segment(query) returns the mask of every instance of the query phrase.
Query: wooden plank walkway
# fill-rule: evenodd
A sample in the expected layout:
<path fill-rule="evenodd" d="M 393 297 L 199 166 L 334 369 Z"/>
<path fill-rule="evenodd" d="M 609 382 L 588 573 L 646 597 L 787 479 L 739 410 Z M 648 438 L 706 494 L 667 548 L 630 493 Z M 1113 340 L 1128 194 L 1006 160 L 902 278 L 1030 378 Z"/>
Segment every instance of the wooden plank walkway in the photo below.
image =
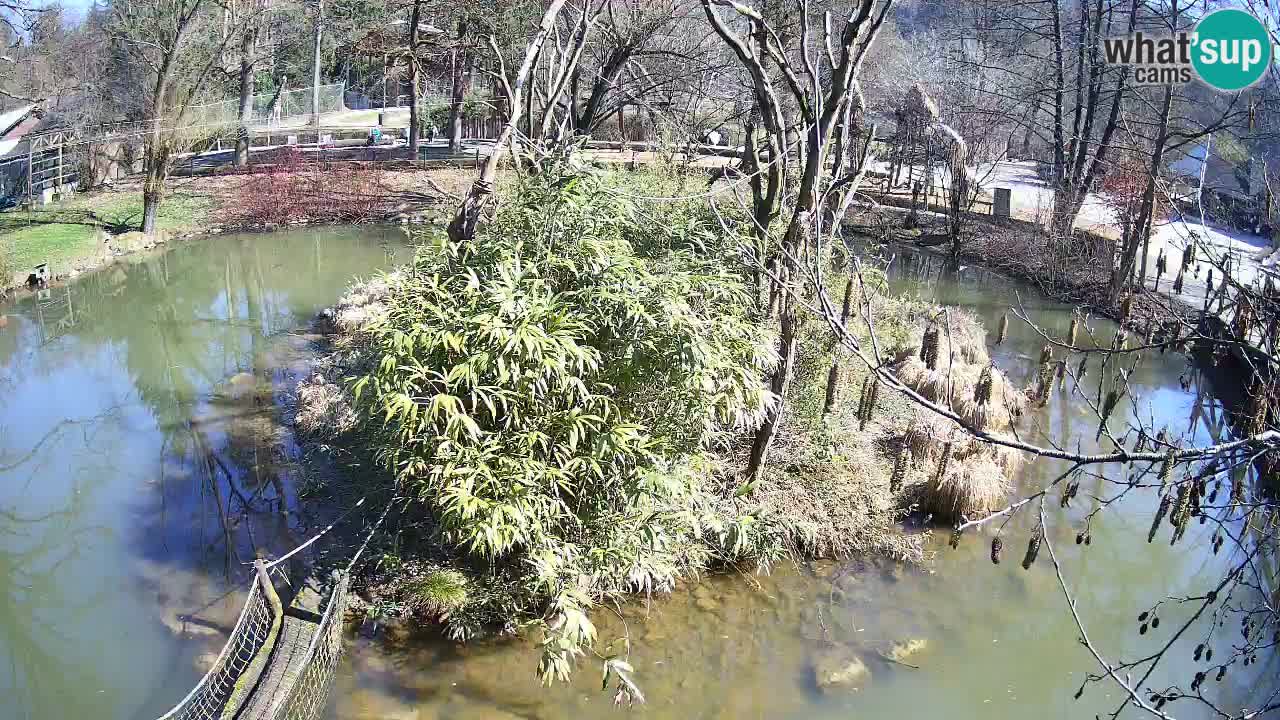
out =
<path fill-rule="evenodd" d="M 263 720 L 271 718 L 272 705 L 278 701 L 283 702 L 288 696 L 294 684 L 303 671 L 307 650 L 319 626 L 308 620 L 286 615 L 269 664 L 249 699 L 236 715 L 237 720 Z"/>

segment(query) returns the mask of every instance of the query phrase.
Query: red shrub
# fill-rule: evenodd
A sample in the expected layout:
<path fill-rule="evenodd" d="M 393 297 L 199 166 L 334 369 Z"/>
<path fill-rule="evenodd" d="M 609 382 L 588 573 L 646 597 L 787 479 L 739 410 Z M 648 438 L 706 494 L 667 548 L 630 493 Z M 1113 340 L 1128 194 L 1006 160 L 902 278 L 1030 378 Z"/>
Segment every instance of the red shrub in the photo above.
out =
<path fill-rule="evenodd" d="M 1143 196 L 1147 188 L 1149 176 L 1149 167 L 1144 159 L 1134 155 L 1126 154 L 1117 160 L 1102 180 L 1099 194 L 1104 203 L 1114 211 L 1118 222 L 1127 236 L 1134 223 L 1139 219 Z M 1157 187 L 1153 199 L 1152 220 L 1157 221 L 1163 218 L 1168 209 L 1167 196 Z"/>
<path fill-rule="evenodd" d="M 275 153 L 271 163 L 241 177 L 242 182 L 231 191 L 223 213 L 223 223 L 233 226 L 255 226 L 287 224 L 293 222 L 322 223 L 357 223 L 387 220 L 393 205 L 381 180 L 381 171 L 366 164 L 349 162 L 319 163 L 305 162 L 298 148 L 285 148 Z"/>

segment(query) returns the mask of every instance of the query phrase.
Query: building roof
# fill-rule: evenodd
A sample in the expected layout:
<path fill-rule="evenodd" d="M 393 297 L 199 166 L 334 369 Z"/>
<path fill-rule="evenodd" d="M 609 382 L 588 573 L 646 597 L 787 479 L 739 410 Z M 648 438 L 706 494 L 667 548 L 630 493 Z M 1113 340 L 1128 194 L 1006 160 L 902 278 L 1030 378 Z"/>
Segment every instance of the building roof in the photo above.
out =
<path fill-rule="evenodd" d="M 0 138 L 8 134 L 24 121 L 29 119 L 36 107 L 34 104 L 29 104 L 4 113 L 0 115 Z"/>
<path fill-rule="evenodd" d="M 1193 146 L 1181 157 L 1170 163 L 1170 170 L 1188 180 L 1193 186 L 1198 184 L 1203 172 L 1205 190 L 1244 199 L 1254 196 L 1263 189 L 1261 174 L 1261 163 L 1252 158 L 1246 163 L 1239 165 L 1231 162 L 1211 151 L 1207 153 L 1208 157 L 1206 166 L 1206 148 L 1202 143 Z"/>

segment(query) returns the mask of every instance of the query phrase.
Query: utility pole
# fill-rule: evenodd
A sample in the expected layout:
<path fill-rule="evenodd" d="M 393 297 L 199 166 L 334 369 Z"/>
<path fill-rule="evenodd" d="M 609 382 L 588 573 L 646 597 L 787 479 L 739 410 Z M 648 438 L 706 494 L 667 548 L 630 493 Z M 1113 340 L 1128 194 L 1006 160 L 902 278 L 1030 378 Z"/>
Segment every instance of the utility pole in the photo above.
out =
<path fill-rule="evenodd" d="M 319 131 L 320 121 L 319 98 L 321 74 L 321 50 L 323 30 L 323 0 L 317 0 L 317 8 L 314 37 L 313 74 L 312 101 L 312 123 L 317 129 L 317 142 L 319 142 Z"/>

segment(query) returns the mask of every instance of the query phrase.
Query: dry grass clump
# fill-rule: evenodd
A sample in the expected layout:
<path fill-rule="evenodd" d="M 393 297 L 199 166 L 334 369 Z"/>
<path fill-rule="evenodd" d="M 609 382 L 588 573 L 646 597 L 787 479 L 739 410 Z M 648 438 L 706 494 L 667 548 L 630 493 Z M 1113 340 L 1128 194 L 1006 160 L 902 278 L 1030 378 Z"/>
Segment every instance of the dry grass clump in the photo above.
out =
<path fill-rule="evenodd" d="M 391 273 L 353 284 L 334 306 L 320 314 L 319 326 L 333 338 L 333 351 L 318 364 L 315 373 L 300 382 L 297 389 L 297 406 L 293 422 L 301 432 L 308 435 L 333 438 L 351 431 L 357 423 L 353 397 L 342 379 L 363 367 L 368 360 L 362 340 L 364 330 L 368 323 L 386 314 L 385 300 L 398 277 L 398 273 Z"/>
<path fill-rule="evenodd" d="M 962 431 L 949 420 L 935 414 L 929 413 L 912 421 L 902 439 L 909 451 L 911 468 L 903 495 L 905 501 L 945 522 L 951 522 L 963 516 L 972 518 L 996 509 L 1003 504 L 1011 486 L 1010 479 L 1023 463 L 1023 455 L 1015 450 L 983 442 Z"/>
<path fill-rule="evenodd" d="M 321 373 L 317 373 L 299 383 L 297 409 L 294 421 L 299 430 L 308 435 L 337 435 L 346 433 L 355 427 L 356 415 L 350 394 L 347 389 L 336 382 L 332 382 Z"/>
<path fill-rule="evenodd" d="M 922 506 L 937 518 L 949 522 L 953 522 L 962 518 L 974 518 L 995 510 L 1004 504 L 1010 484 L 1003 470 L 992 458 L 982 452 L 961 460 L 953 460 L 947 464 L 946 472 L 934 477 L 922 488 L 920 499 Z"/>
<path fill-rule="evenodd" d="M 948 374 L 945 367 L 938 369 L 930 369 L 917 354 L 911 354 L 897 365 L 894 369 L 895 374 L 904 383 L 931 401 L 947 404 L 948 394 Z M 956 375 L 952 372 L 950 385 L 953 392 L 956 386 Z"/>
<path fill-rule="evenodd" d="M 1026 393 L 1012 386 L 1005 375 L 991 363 L 985 347 L 985 333 L 977 320 L 967 313 L 952 312 L 950 322 L 950 343 L 937 315 L 911 333 L 894 371 L 901 381 L 929 400 L 952 409 L 968 427 L 984 432 L 1007 433 L 1027 407 Z M 1024 461 L 1021 452 L 975 439 L 949 419 L 931 412 L 920 412 L 908 424 L 900 440 L 911 453 L 912 474 L 918 481 L 904 489 L 903 497 L 940 521 L 953 522 L 963 517 L 974 518 L 1003 506 L 1011 485 L 1010 480 Z"/>
<path fill-rule="evenodd" d="M 1028 402 L 1026 393 L 1010 384 L 1006 375 L 992 366 L 965 365 L 956 373 L 962 377 L 957 384 L 969 391 L 954 396 L 953 408 L 967 424 L 980 430 L 992 432 L 1005 432 L 1012 428 L 1014 422 L 1025 413 Z M 989 370 L 985 378 L 989 385 L 985 393 L 979 391 L 984 379 L 983 374 Z"/>
<path fill-rule="evenodd" d="M 945 445 L 955 434 L 955 425 L 948 419 L 931 412 L 921 412 L 916 415 L 907 426 L 902 440 L 915 460 L 936 460 L 940 455 Z"/>
<path fill-rule="evenodd" d="M 386 311 L 385 301 L 396 279 L 396 272 L 354 284 L 339 300 L 332 310 L 329 316 L 334 329 L 342 336 L 357 335 L 369 322 L 384 315 Z"/>
<path fill-rule="evenodd" d="M 968 311 L 950 307 L 945 315 L 935 312 L 931 314 L 939 331 L 939 352 L 938 369 L 943 370 L 948 367 L 947 356 L 952 357 L 951 365 L 967 364 L 987 365 L 990 361 L 986 345 L 986 329 L 978 318 Z M 905 346 L 909 348 L 919 348 L 931 323 L 921 322 L 908 332 Z"/>

